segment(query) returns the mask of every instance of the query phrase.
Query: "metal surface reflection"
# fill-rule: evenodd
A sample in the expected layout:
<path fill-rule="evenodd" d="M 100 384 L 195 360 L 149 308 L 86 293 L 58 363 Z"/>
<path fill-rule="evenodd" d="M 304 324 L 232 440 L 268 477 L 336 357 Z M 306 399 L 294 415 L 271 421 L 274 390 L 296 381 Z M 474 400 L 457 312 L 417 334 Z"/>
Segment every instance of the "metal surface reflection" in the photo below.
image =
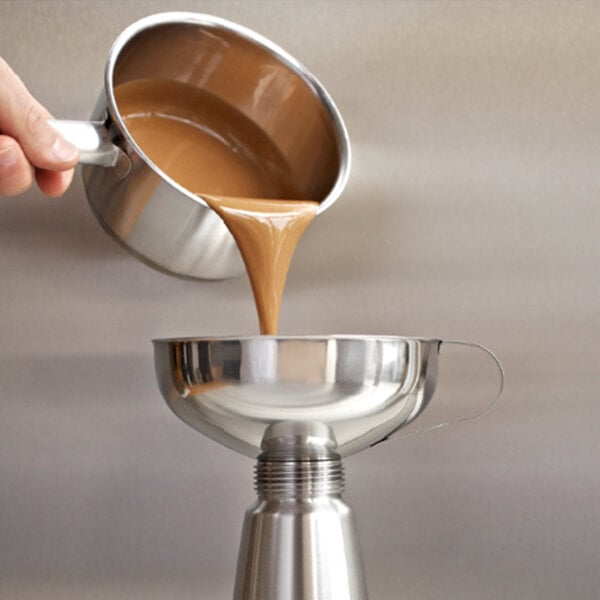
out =
<path fill-rule="evenodd" d="M 173 411 L 186 423 L 229 448 L 257 458 L 256 475 L 257 502 L 246 511 L 239 554 L 234 600 L 367 600 L 367 587 L 351 509 L 343 501 L 344 475 L 341 457 L 378 443 L 411 422 L 425 409 L 435 390 L 440 340 L 398 337 L 337 336 L 279 337 L 260 336 L 237 339 L 232 338 L 155 340 L 155 367 L 161 391 Z M 480 346 L 496 362 L 502 374 L 499 362 L 491 352 Z"/>
<path fill-rule="evenodd" d="M 90 206 L 103 228 L 135 256 L 156 269 L 183 277 L 217 280 L 243 272 L 243 264 L 230 232 L 201 197 L 188 190 L 162 170 L 151 160 L 128 130 L 115 98 L 114 87 L 146 78 L 176 81 L 208 93 L 241 113 L 265 132 L 279 152 L 291 179 L 305 199 L 319 202 L 318 214 L 338 199 L 347 182 L 350 166 L 350 149 L 348 135 L 340 114 L 329 94 L 311 72 L 285 51 L 264 37 L 244 27 L 217 17 L 189 12 L 172 12 L 148 16 L 132 24 L 119 35 L 109 52 L 105 72 L 104 88 L 92 113 L 92 122 L 52 122 L 81 150 L 82 174 Z"/>
<path fill-rule="evenodd" d="M 314 423 L 315 428 L 325 425 L 330 429 L 337 453 L 346 456 L 378 442 L 416 417 L 427 406 L 435 387 L 439 341 L 393 337 L 261 337 L 256 338 L 159 340 L 154 342 L 156 370 L 161 390 L 172 410 L 189 425 L 228 447 L 252 457 L 260 455 L 266 430 L 274 424 L 289 423 Z"/>

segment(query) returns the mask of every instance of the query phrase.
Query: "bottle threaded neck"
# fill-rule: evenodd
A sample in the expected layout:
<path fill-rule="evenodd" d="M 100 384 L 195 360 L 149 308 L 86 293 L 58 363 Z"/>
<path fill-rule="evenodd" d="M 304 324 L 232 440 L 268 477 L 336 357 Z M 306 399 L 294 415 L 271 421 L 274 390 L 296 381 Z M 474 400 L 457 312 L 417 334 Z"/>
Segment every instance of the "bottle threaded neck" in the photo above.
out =
<path fill-rule="evenodd" d="M 266 457 L 259 457 L 255 469 L 255 488 L 259 497 L 266 500 L 295 499 L 305 499 L 323 496 L 340 496 L 344 489 L 344 469 L 340 458 L 336 456 L 332 458 L 291 460 L 273 460 Z"/>

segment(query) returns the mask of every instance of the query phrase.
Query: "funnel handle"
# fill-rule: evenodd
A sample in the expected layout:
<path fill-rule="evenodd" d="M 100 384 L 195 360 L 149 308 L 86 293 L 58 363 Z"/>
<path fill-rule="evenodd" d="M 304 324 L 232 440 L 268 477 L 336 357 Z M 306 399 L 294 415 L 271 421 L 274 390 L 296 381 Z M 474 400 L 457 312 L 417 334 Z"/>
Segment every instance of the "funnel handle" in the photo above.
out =
<path fill-rule="evenodd" d="M 413 429 L 409 428 L 408 432 L 400 429 L 376 443 L 401 437 L 424 433 L 432 430 L 472 420 L 481 416 L 487 413 L 494 407 L 504 388 L 505 378 L 505 372 L 500 360 L 494 352 L 485 346 L 474 342 L 458 340 L 441 340 L 438 346 L 438 354 L 440 354 L 444 345 L 451 345 L 475 348 L 484 352 L 492 360 L 498 371 L 499 377 L 499 385 L 498 390 L 491 402 L 482 409 L 473 414 L 428 426 L 420 428 Z"/>
<path fill-rule="evenodd" d="M 499 378 L 499 384 L 498 391 L 491 403 L 480 412 L 471 416 L 459 419 L 458 422 L 469 420 L 476 418 L 486 413 L 492 409 L 503 392 L 505 383 L 505 372 L 501 362 L 497 355 L 489 348 L 481 344 L 474 342 L 459 340 L 442 340 L 438 348 L 438 354 L 441 350 L 441 347 L 445 344 L 452 344 L 462 346 L 475 348 L 481 350 L 491 358 L 498 370 Z"/>

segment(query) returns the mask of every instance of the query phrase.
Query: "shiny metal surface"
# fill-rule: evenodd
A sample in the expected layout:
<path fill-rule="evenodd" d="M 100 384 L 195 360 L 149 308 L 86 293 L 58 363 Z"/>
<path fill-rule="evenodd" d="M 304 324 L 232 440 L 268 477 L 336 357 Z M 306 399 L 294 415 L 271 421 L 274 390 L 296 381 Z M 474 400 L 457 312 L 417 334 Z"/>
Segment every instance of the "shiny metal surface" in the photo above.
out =
<path fill-rule="evenodd" d="M 279 454 L 285 446 L 291 449 L 290 454 L 325 454 L 334 449 L 344 457 L 383 440 L 393 432 L 411 422 L 427 405 L 435 390 L 439 340 L 393 337 L 352 337 L 348 336 L 302 337 L 278 337 L 261 336 L 238 339 L 228 338 L 154 340 L 156 373 L 161 391 L 173 411 L 186 423 L 229 448 L 253 457 L 276 444 Z"/>
<path fill-rule="evenodd" d="M 352 512 L 341 498 L 344 481 L 341 460 L 333 455 L 327 460 L 287 461 L 271 460 L 268 453 L 258 460 L 256 478 L 258 501 L 246 512 L 239 555 L 234 600 L 367 600 L 367 592 L 363 566 Z"/>
<path fill-rule="evenodd" d="M 273 337 L 261 336 L 237 339 L 231 338 L 154 340 L 155 366 L 160 389 L 172 410 L 186 423 L 222 444 L 250 456 L 257 456 L 256 485 L 258 500 L 246 513 L 239 552 L 234 600 L 367 600 L 367 589 L 353 517 L 349 507 L 341 499 L 345 481 L 341 458 L 389 438 L 423 412 L 434 393 L 441 340 L 398 337 L 338 336 Z M 498 359 L 487 348 L 473 345 L 489 354 L 504 376 Z"/>
<path fill-rule="evenodd" d="M 246 28 L 219 18 L 195 13 L 173 12 L 149 16 L 131 25 L 118 37 L 110 51 L 106 65 L 104 88 L 91 119 L 105 124 L 106 134 L 99 137 L 109 139 L 114 148 L 109 163 L 122 153 L 130 158 L 131 168 L 125 169 L 117 162 L 111 166 L 98 166 L 111 152 L 83 154 L 83 178 L 90 205 L 103 227 L 136 256 L 157 269 L 180 276 L 194 278 L 224 278 L 243 272 L 242 262 L 232 237 L 223 223 L 199 196 L 192 194 L 161 171 L 144 153 L 129 134 L 115 101 L 114 87 L 125 82 L 146 78 L 171 79 L 193 85 L 215 95 L 243 113 L 263 129 L 277 146 L 296 184 L 306 198 L 320 202 L 318 212 L 322 212 L 338 198 L 346 184 L 350 167 L 350 149 L 347 131 L 335 104 L 318 80 L 295 59 L 270 41 Z"/>
<path fill-rule="evenodd" d="M 123 159 L 127 160 L 126 155 L 116 146 L 111 141 L 104 123 L 100 121 L 94 122 L 67 120 L 55 120 L 51 119 L 47 122 L 57 130 L 70 142 L 78 148 L 80 153 L 79 163 L 109 167 L 115 167 L 119 161 Z"/>

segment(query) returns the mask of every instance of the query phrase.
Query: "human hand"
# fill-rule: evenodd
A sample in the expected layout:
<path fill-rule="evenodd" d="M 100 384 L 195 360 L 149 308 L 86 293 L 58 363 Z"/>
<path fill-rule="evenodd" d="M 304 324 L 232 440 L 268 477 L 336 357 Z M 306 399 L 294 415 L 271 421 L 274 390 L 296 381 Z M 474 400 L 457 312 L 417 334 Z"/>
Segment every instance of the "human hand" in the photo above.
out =
<path fill-rule="evenodd" d="M 79 155 L 77 148 L 61 136 L 47 121 L 51 117 L 50 113 L 33 98 L 23 83 L 0 56 L 0 196 L 15 196 L 25 191 L 32 185 L 34 178 L 42 192 L 51 197 L 61 196 L 67 189 L 73 177 L 73 168 L 78 161 Z"/>

